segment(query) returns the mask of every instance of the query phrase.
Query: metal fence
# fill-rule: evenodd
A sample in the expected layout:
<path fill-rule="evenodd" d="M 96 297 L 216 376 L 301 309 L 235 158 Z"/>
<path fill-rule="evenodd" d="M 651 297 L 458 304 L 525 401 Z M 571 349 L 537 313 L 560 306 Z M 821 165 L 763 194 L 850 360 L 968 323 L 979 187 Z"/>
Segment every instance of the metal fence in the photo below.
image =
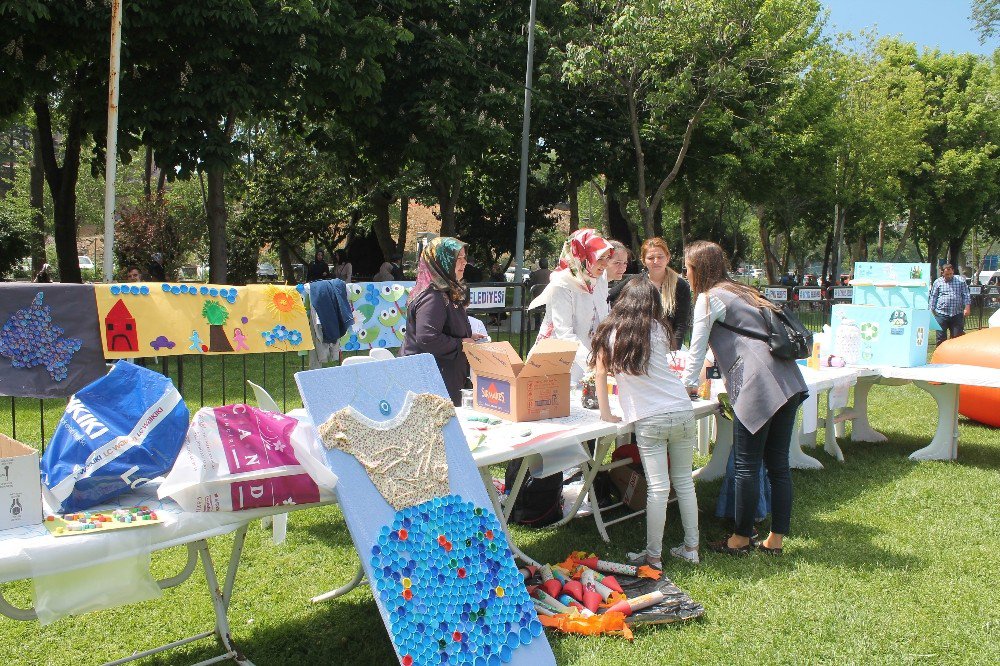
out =
<path fill-rule="evenodd" d="M 267 353 L 260 354 L 190 355 L 138 360 L 140 364 L 158 371 L 172 379 L 192 412 L 202 407 L 249 401 L 248 380 L 265 388 L 285 411 L 302 405 L 294 383 L 294 373 L 310 367 L 309 356 L 296 353 Z M 510 342 L 523 359 L 534 342 L 544 310 L 527 311 L 527 305 L 543 289 L 540 285 L 528 290 L 527 285 L 494 282 L 470 285 L 475 288 L 504 288 L 504 304 L 469 309 L 468 314 L 483 321 L 492 340 Z M 5 397 L 6 409 L 0 401 L 0 431 L 28 444 L 43 449 L 66 406 L 66 400 Z M 779 287 L 761 288 L 762 293 L 776 295 L 775 289 L 786 290 L 785 301 L 809 329 L 818 331 L 829 321 L 833 304 L 850 302 L 849 290 L 829 294 L 817 288 Z M 967 319 L 967 330 L 987 327 L 987 320 L 1000 306 L 1000 286 L 988 286 L 972 296 L 972 313 Z M 343 352 L 341 358 L 367 352 Z M 823 293 L 814 301 L 817 290 Z"/>

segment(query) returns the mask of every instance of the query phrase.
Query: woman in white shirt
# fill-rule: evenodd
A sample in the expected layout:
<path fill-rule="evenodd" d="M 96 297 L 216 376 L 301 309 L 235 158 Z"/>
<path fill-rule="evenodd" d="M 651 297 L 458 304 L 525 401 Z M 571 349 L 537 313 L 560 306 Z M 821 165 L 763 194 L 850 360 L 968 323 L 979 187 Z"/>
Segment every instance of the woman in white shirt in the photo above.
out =
<path fill-rule="evenodd" d="M 613 245 L 592 229 L 580 229 L 572 234 L 564 244 L 558 266 L 551 274 L 549 284 L 541 294 L 530 303 L 529 310 L 544 305 L 546 310 L 536 342 L 546 339 L 571 340 L 580 343 L 571 374 L 571 380 L 575 383 L 581 380 L 588 366 L 588 358 L 591 348 L 591 339 L 599 324 L 608 314 L 608 286 L 604 274 L 613 253 Z"/>
<path fill-rule="evenodd" d="M 647 529 L 646 548 L 642 553 L 628 553 L 630 563 L 661 568 L 661 555 L 668 497 L 672 484 L 676 492 L 684 531 L 684 543 L 670 550 L 671 555 L 695 563 L 699 562 L 698 548 L 699 540 L 697 500 L 692 475 L 693 454 L 696 438 L 695 418 L 690 399 L 681 380 L 670 369 L 670 326 L 664 311 L 659 290 L 650 280 L 632 280 L 625 286 L 608 317 L 599 326 L 593 338 L 592 360 L 596 371 L 596 388 L 602 419 L 606 421 L 633 423 L 638 447 L 647 481 Z M 624 420 L 610 413 L 607 386 L 607 373 L 615 374 Z"/>

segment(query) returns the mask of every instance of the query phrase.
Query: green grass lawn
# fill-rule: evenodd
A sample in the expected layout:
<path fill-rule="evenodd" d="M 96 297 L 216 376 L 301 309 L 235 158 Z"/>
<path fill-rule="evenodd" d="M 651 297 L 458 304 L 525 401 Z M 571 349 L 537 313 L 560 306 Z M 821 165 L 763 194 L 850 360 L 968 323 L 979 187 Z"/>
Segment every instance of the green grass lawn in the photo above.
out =
<path fill-rule="evenodd" d="M 549 636 L 559 664 L 862 664 L 1000 664 L 1000 603 L 996 602 L 1000 572 L 1000 438 L 998 431 L 961 419 L 959 461 L 913 463 L 905 457 L 932 438 L 936 415 L 932 398 L 912 386 L 875 388 L 871 395 L 871 422 L 891 440 L 881 445 L 841 442 L 847 461 L 841 465 L 818 449 L 824 471 L 794 471 L 795 497 L 792 530 L 782 559 L 753 556 L 740 560 L 704 552 L 701 567 L 667 561 L 666 573 L 707 608 L 704 618 L 686 625 L 639 629 L 634 640 Z M 340 664 L 392 664 L 392 649 L 368 588 L 315 607 L 307 599 L 348 581 L 359 563 L 338 508 L 299 511 L 291 516 L 287 542 L 277 547 L 257 522 L 250 529 L 230 614 L 234 638 L 257 665 Z M 0 664 L 96 664 L 210 628 L 213 615 L 198 571 L 189 582 L 165 592 L 160 600 L 63 620 L 47 627 L 0 618 Z M 592 521 L 585 518 L 557 531 L 514 529 L 516 543 L 539 561 L 558 561 L 573 549 L 593 550 L 613 561 L 644 544 L 644 525 L 640 519 L 611 527 L 614 546 L 600 542 Z M 713 517 L 719 482 L 698 485 L 704 540 L 722 535 L 722 529 Z M 149 664 L 189 664 L 213 655 L 215 646 L 205 641 L 143 662 Z M 154 556 L 154 572 L 163 577 L 181 569 L 185 552 L 176 549 Z M 5 585 L 7 598 L 23 606 L 31 601 L 30 584 Z M 671 506 L 666 541 L 671 546 L 682 539 L 675 507 Z M 212 543 L 220 575 L 231 539 L 218 537 Z"/>

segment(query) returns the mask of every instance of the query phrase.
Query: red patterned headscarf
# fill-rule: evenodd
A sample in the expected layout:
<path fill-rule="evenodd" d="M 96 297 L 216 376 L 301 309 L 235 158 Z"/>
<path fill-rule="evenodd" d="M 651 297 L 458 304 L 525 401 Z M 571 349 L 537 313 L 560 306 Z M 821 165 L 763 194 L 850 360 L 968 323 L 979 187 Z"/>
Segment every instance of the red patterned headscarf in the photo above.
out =
<path fill-rule="evenodd" d="M 597 279 L 589 274 L 588 270 L 590 266 L 599 260 L 606 254 L 613 251 L 613 247 L 610 241 L 606 240 L 593 229 L 579 229 L 571 234 L 563 246 L 558 265 L 554 273 L 562 273 L 562 277 L 568 280 L 589 293 L 593 293 L 593 284 Z"/>

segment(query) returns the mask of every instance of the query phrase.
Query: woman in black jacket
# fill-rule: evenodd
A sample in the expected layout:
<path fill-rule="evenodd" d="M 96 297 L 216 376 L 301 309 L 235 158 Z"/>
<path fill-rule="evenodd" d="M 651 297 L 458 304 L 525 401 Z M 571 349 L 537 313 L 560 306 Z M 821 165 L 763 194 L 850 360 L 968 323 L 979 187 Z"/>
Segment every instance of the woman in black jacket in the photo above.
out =
<path fill-rule="evenodd" d="M 463 342 L 473 342 L 480 337 L 472 333 L 466 310 L 468 303 L 468 291 L 464 282 L 464 272 L 467 261 L 465 244 L 451 237 L 439 237 L 427 244 L 421 253 L 416 283 L 408 299 L 406 321 L 406 331 L 401 351 L 402 356 L 429 353 L 434 356 L 451 399 L 456 406 L 461 405 L 461 391 L 469 374 L 469 365 L 463 351 Z"/>

